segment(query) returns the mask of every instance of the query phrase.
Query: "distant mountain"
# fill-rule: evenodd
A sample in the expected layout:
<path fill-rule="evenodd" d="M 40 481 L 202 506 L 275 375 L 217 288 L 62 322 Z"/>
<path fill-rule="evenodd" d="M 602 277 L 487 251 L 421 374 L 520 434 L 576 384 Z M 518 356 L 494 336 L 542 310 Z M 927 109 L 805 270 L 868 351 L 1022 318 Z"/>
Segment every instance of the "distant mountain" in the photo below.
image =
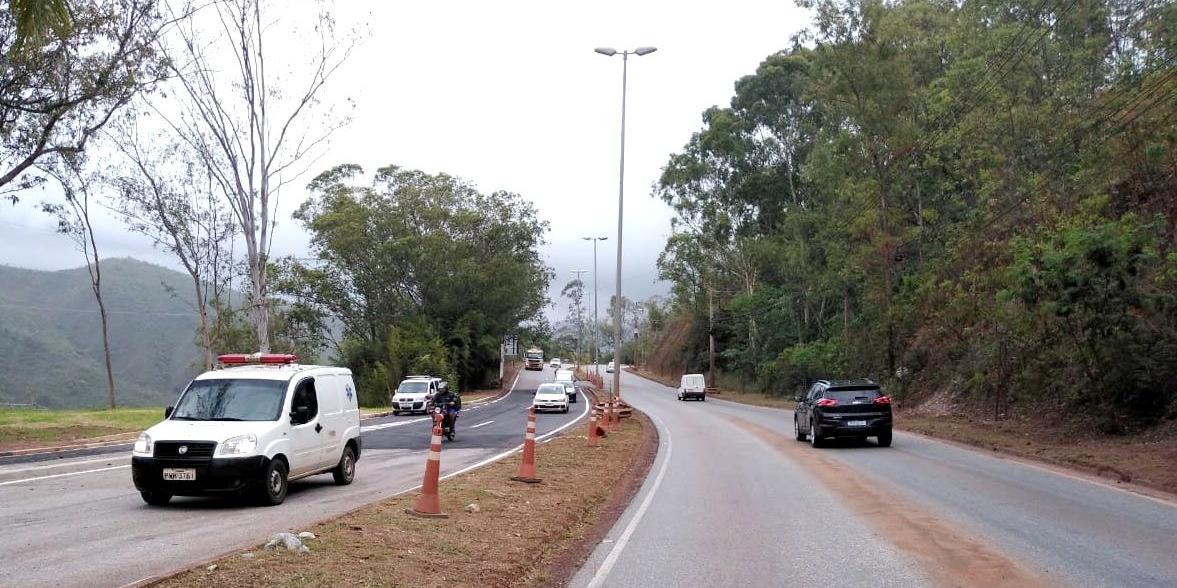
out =
<path fill-rule="evenodd" d="M 0 403 L 24 403 L 32 401 L 44 406 L 68 408 L 99 407 L 106 405 L 106 389 L 99 315 L 85 267 L 60 271 L 37 271 L 0 265 Z M 164 405 L 174 400 L 187 381 L 197 373 L 201 356 L 195 341 L 198 318 L 189 300 L 191 288 L 187 274 L 128 258 L 102 260 L 103 291 L 109 315 L 112 356 L 118 404 L 125 406 Z"/>

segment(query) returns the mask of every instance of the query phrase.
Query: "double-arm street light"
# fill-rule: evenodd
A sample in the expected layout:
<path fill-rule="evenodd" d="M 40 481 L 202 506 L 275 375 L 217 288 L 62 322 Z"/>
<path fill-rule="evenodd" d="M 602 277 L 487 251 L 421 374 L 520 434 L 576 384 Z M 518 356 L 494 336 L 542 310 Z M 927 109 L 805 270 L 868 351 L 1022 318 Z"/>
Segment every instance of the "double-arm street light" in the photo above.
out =
<path fill-rule="evenodd" d="M 627 64 L 629 55 L 645 56 L 656 51 L 655 47 L 640 47 L 634 50 L 618 51 L 612 48 L 597 48 L 594 52 L 610 57 L 621 54 L 623 62 L 620 157 L 617 240 L 616 283 L 614 322 L 614 367 L 611 396 L 618 395 L 620 391 L 620 386 L 622 331 L 622 320 L 620 308 L 622 296 L 622 254 L 624 187 L 626 99 L 627 93 Z"/>
<path fill-rule="evenodd" d="M 583 336 L 583 318 L 581 309 L 578 303 L 577 311 L 578 333 L 576 353 L 576 363 L 578 369 L 580 366 Z M 583 293 L 583 283 L 581 280 L 580 275 L 589 271 L 587 270 L 569 270 L 575 277 L 575 281 L 580 283 L 581 292 Z"/>
<path fill-rule="evenodd" d="M 592 356 L 595 373 L 600 374 L 598 356 L 600 347 L 598 337 L 600 324 L 598 314 L 597 261 L 597 243 L 608 239 L 608 237 L 602 236 L 600 237 L 582 237 L 583 240 L 592 241 L 593 247 L 593 268 L 592 272 L 594 276 L 594 324 L 592 332 L 593 352 Z"/>

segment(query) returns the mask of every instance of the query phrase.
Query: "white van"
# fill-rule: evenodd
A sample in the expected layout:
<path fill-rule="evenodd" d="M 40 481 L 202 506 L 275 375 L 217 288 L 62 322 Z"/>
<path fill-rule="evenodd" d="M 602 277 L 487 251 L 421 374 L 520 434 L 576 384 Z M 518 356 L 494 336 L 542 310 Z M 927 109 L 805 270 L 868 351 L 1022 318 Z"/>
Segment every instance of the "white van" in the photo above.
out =
<path fill-rule="evenodd" d="M 555 382 L 560 383 L 564 385 L 569 402 L 573 403 L 577 403 L 577 391 L 575 385 L 574 370 L 558 369 L 555 373 Z"/>
<path fill-rule="evenodd" d="M 146 503 L 162 507 L 171 497 L 251 492 L 265 505 L 277 505 L 285 500 L 289 481 L 329 472 L 340 486 L 352 483 L 361 450 L 359 402 L 351 372 L 344 368 L 297 364 L 293 354 L 221 355 L 220 362 L 228 367 L 203 373 L 190 383 L 174 405 L 165 409 L 165 420 L 141 434 L 132 449 L 132 474 L 134 483 Z"/>
<path fill-rule="evenodd" d="M 705 401 L 706 397 L 706 384 L 704 375 L 700 374 L 685 374 L 681 378 L 678 390 L 678 399 L 680 401 L 692 398 Z"/>
<path fill-rule="evenodd" d="M 394 415 L 419 412 L 424 414 L 431 410 L 434 397 L 439 393 L 443 382 L 440 378 L 429 376 L 409 376 L 400 383 L 392 399 L 392 407 Z"/>

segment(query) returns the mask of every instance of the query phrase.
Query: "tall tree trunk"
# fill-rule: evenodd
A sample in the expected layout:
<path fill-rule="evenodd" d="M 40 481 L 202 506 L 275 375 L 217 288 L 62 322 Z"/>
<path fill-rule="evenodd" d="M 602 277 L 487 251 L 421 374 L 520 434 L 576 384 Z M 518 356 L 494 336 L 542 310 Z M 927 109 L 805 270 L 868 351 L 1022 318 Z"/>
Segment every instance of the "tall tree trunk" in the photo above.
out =
<path fill-rule="evenodd" d="M 88 199 L 88 190 L 82 194 L 80 213 L 86 235 L 82 237 L 88 241 L 88 247 L 83 247 L 86 258 L 87 267 L 91 280 L 92 289 L 99 307 L 100 314 L 105 366 L 107 379 L 108 403 L 111 410 L 116 409 L 116 395 L 111 356 L 108 327 L 108 315 L 101 292 L 101 277 L 100 260 L 89 216 Z"/>
<path fill-rule="evenodd" d="M 94 291 L 100 312 L 105 364 L 107 380 L 108 396 L 109 408 L 113 410 L 116 406 L 115 386 L 113 376 L 112 364 L 108 330 L 108 315 L 99 288 L 95 287 Z"/>

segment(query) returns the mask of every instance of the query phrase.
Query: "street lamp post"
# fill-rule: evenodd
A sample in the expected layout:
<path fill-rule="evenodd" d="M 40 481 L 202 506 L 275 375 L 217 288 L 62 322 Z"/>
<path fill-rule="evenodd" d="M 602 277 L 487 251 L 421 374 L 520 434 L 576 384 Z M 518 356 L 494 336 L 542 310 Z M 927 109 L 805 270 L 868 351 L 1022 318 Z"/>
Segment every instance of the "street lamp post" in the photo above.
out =
<path fill-rule="evenodd" d="M 583 336 L 583 318 L 581 315 L 581 311 L 579 303 L 577 309 L 578 334 L 576 354 L 576 364 L 578 369 L 580 366 L 580 359 Z M 581 291 L 583 292 L 583 283 L 580 278 L 580 274 L 587 273 L 588 270 L 569 270 L 574 275 L 577 282 L 581 282 Z"/>
<path fill-rule="evenodd" d="M 640 47 L 632 51 L 627 50 L 619 52 L 612 48 L 596 48 L 595 52 L 610 57 L 620 54 L 623 59 L 622 101 L 620 145 L 619 186 L 617 242 L 616 279 L 616 307 L 614 319 L 614 370 L 610 397 L 619 395 L 620 389 L 622 326 L 620 307 L 622 296 L 622 266 L 624 179 L 625 149 L 625 132 L 627 85 L 627 64 L 629 55 L 645 56 L 656 51 L 655 47 Z"/>
<path fill-rule="evenodd" d="M 592 331 L 593 349 L 593 359 L 595 374 L 600 375 L 598 356 L 599 352 L 599 342 L 598 338 L 599 330 L 598 301 L 597 272 L 597 243 L 608 239 L 608 237 L 603 236 L 599 237 L 582 237 L 583 240 L 593 241 L 593 257 L 594 293 L 594 326 Z"/>

